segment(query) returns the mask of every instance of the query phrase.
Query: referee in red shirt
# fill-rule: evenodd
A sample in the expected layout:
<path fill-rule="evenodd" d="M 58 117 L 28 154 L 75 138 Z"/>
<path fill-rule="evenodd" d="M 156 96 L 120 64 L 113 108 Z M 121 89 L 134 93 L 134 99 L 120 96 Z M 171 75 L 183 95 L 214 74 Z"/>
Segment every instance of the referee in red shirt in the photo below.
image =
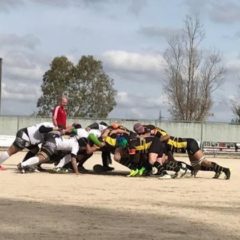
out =
<path fill-rule="evenodd" d="M 67 97 L 63 96 L 64 97 L 61 97 L 59 101 L 59 105 L 58 105 L 53 109 L 52 116 L 52 121 L 54 125 L 55 126 L 62 129 L 66 129 L 67 117 L 66 107 L 68 103 L 68 101 Z"/>

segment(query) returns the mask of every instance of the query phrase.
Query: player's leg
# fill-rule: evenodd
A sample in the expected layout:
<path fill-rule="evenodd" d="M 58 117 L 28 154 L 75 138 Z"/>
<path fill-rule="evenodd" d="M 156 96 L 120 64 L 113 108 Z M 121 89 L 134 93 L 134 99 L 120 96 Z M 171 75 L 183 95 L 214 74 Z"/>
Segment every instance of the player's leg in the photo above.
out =
<path fill-rule="evenodd" d="M 29 146 L 30 142 L 29 143 L 29 138 L 26 132 L 26 128 L 22 129 L 21 129 L 17 132 L 16 137 L 14 141 L 10 147 L 5 151 L 0 154 L 0 165 L 4 162 L 11 156 L 20 151 L 26 147 Z"/>
<path fill-rule="evenodd" d="M 197 143 L 194 139 L 188 139 L 188 152 L 191 163 L 194 169 L 194 175 L 196 176 L 197 171 L 201 170 L 208 171 L 213 171 L 216 173 L 215 174 L 214 178 L 218 178 L 222 172 L 225 174 L 225 179 L 229 179 L 231 174 L 230 169 L 228 168 L 223 167 L 214 162 L 207 160 L 202 151 L 199 147 Z"/>
<path fill-rule="evenodd" d="M 34 156 L 23 162 L 22 162 L 17 166 L 20 172 L 24 173 L 26 170 L 27 169 L 34 167 L 40 164 L 45 163 L 50 161 L 50 157 L 55 153 L 56 149 L 56 144 L 55 139 L 53 135 L 50 134 L 46 136 L 46 142 L 44 142 L 40 151 Z"/>
<path fill-rule="evenodd" d="M 114 168 L 109 166 L 112 162 L 111 155 L 110 151 L 104 148 L 102 150 L 102 154 L 101 154 L 103 166 L 106 171 L 110 171 L 114 170 Z"/>
<path fill-rule="evenodd" d="M 34 156 L 38 153 L 39 149 L 40 148 L 36 145 L 28 147 L 29 150 L 26 154 L 22 161 L 24 162 L 25 161 L 30 158 Z"/>

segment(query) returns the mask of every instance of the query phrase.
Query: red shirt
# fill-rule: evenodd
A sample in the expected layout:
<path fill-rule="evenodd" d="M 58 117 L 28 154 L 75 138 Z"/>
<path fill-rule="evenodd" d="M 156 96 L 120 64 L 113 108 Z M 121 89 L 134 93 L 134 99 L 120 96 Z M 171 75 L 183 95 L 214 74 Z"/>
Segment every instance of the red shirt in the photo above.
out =
<path fill-rule="evenodd" d="M 56 106 L 53 111 L 53 116 L 55 120 L 56 118 L 57 124 L 57 126 L 61 128 L 64 128 L 65 130 L 66 126 L 67 118 L 67 114 L 63 106 Z"/>

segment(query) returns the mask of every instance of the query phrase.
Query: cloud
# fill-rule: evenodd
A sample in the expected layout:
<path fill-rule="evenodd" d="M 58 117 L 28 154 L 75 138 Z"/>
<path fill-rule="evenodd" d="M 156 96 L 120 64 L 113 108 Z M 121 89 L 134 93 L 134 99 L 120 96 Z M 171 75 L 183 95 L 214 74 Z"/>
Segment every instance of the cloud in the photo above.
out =
<path fill-rule="evenodd" d="M 0 12 L 8 12 L 13 8 L 20 6 L 25 3 L 24 2 L 23 0 L 0 0 Z"/>
<path fill-rule="evenodd" d="M 16 113 L 21 112 L 16 106 L 20 107 L 25 108 L 25 106 L 35 106 L 36 107 L 37 100 L 41 93 L 40 90 L 40 86 L 42 82 L 42 77 L 47 68 L 47 64 L 49 63 L 49 57 L 38 51 L 40 40 L 32 34 L 28 35 L 4 34 L 0 34 L 0 48 L 1 56 L 3 60 L 2 77 L 2 102 L 6 104 L 12 104 L 14 105 L 3 106 L 4 113 L 12 112 L 16 111 Z M 34 111 L 33 107 L 30 109 L 25 109 L 27 115 Z"/>
<path fill-rule="evenodd" d="M 143 118 L 148 119 L 157 119 L 159 115 L 160 111 L 166 116 L 167 114 L 167 109 L 168 105 L 167 102 L 167 97 L 163 94 L 159 96 L 150 96 L 143 92 L 138 94 L 139 95 L 133 94 L 131 94 L 125 91 L 120 91 L 122 92 L 118 92 L 116 99 L 117 103 L 117 107 L 115 108 L 113 112 L 111 112 L 110 117 L 116 115 L 120 118 L 143 119 Z"/>
<path fill-rule="evenodd" d="M 189 13 L 193 15 L 200 15 L 206 11 L 208 7 L 212 0 L 200 0 L 202 1 L 196 0 L 184 0 L 185 5 L 189 8 Z"/>
<path fill-rule="evenodd" d="M 240 58 L 233 58 L 229 60 L 226 63 L 226 70 L 227 70 L 226 74 L 226 78 L 231 78 L 229 79 L 234 80 L 233 77 L 237 77 L 239 78 L 240 76 L 240 71 L 239 67 L 240 63 Z M 239 83 L 239 79 L 238 80 Z"/>
<path fill-rule="evenodd" d="M 39 80 L 42 76 L 44 72 L 43 68 L 47 67 L 42 63 L 45 63 L 47 59 L 43 59 L 43 55 L 36 51 L 40 40 L 33 35 L 28 35 L 20 36 L 13 34 L 9 34 L 5 35 L 1 34 L 0 37 L 0 46 L 1 56 L 3 60 L 3 78 L 6 79 L 9 83 L 19 81 L 17 82 L 29 84 L 29 81 L 35 82 Z"/>
<path fill-rule="evenodd" d="M 240 21 L 240 14 L 239 16 L 240 8 L 240 3 L 235 1 L 220 1 L 218 2 L 213 2 L 209 13 L 212 20 L 219 23 L 224 23 L 229 24 L 233 23 L 238 22 Z"/>
<path fill-rule="evenodd" d="M 35 36 L 36 35 L 30 34 L 29 34 L 21 36 L 14 34 L 0 34 L 0 49 L 3 48 L 14 48 L 19 50 L 19 48 L 22 49 L 28 49 L 33 50 L 40 45 L 40 39 Z"/>
<path fill-rule="evenodd" d="M 35 101 L 36 103 L 36 99 L 39 95 L 40 97 L 40 91 L 39 86 L 33 85 L 27 85 L 23 83 L 18 83 L 16 88 L 16 85 L 12 83 L 7 85 L 4 83 L 2 87 L 2 96 L 4 99 L 11 100 L 24 101 L 22 102 L 29 101 Z"/>
<path fill-rule="evenodd" d="M 166 95 L 156 96 L 148 96 L 146 99 L 146 93 L 144 92 L 137 95 L 135 94 L 129 94 L 129 93 L 125 91 L 120 91 L 122 92 L 118 92 L 117 97 L 117 101 L 119 106 L 124 107 L 133 107 L 137 105 L 140 108 L 145 108 L 154 109 L 157 107 L 164 105 L 169 101 L 167 101 L 167 97 Z"/>
<path fill-rule="evenodd" d="M 71 7 L 75 7 L 93 9 L 93 10 L 102 11 L 114 5 L 117 6 L 117 5 L 122 6 L 124 5 L 126 9 L 129 12 L 135 15 L 138 15 L 145 6 L 147 2 L 147 0 L 66 0 L 25 0 L 26 2 L 29 1 L 37 4 L 48 5 L 54 7 L 64 8 Z"/>
<path fill-rule="evenodd" d="M 166 96 L 162 92 L 162 81 L 165 62 L 161 54 L 157 53 L 141 53 L 122 51 L 108 51 L 103 54 L 102 59 L 107 73 L 111 75 L 115 81 L 115 84 L 118 85 L 118 93 L 116 98 L 117 104 L 116 108 L 111 112 L 110 117 L 118 116 L 119 118 L 136 119 L 140 118 L 143 119 L 158 119 L 160 110 L 164 116 L 168 116 L 168 101 Z"/>
<path fill-rule="evenodd" d="M 139 53 L 123 51 L 109 51 L 104 53 L 101 57 L 103 64 L 104 69 L 109 76 L 114 79 L 115 84 L 119 90 L 123 90 L 124 87 L 129 89 L 129 91 L 134 91 L 134 88 L 138 87 L 141 91 L 149 89 L 152 84 L 155 84 L 154 92 L 156 88 L 161 88 L 161 85 L 165 77 L 164 72 L 165 66 L 165 62 L 161 54 L 155 53 Z M 139 86 L 133 84 L 140 84 Z"/>
<path fill-rule="evenodd" d="M 110 4 L 112 4 L 116 2 L 113 0 L 64 0 L 0 0 L 0 12 L 8 12 L 12 10 L 14 8 L 28 5 L 30 3 L 45 5 L 47 5 L 52 7 L 65 8 L 72 7 L 76 7 L 83 8 L 81 7 L 88 8 L 97 9 L 97 10 L 101 9 Z"/>
<path fill-rule="evenodd" d="M 141 11 L 145 8 L 147 4 L 147 0 L 132 0 L 130 1 L 129 10 L 130 12 L 136 15 L 139 15 Z"/>
<path fill-rule="evenodd" d="M 220 97 L 218 96 L 216 100 L 215 100 L 212 108 L 211 111 L 213 114 L 212 120 L 217 121 L 219 121 L 219 119 L 224 122 L 230 122 L 234 117 L 234 115 L 232 109 L 232 102 L 233 96 L 224 97 Z M 224 108 L 224 112 L 223 110 Z"/>
<path fill-rule="evenodd" d="M 98 7 L 106 5 L 114 1 L 112 0 L 66 0 L 30 0 L 31 2 L 39 4 L 48 5 L 55 7 L 76 7 Z"/>
<path fill-rule="evenodd" d="M 184 0 L 185 3 L 188 7 L 191 14 L 197 14 L 199 15 L 204 14 L 208 15 L 209 19 L 211 19 L 213 22 L 220 23 L 230 24 L 239 22 L 240 20 L 240 14 L 239 16 L 240 9 L 240 5 L 239 1 L 235 0 L 204 0 L 200 1 L 196 0 Z"/>
<path fill-rule="evenodd" d="M 103 60 L 105 65 L 109 68 L 113 70 L 131 72 L 162 72 L 165 66 L 165 62 L 161 54 L 150 54 L 142 53 L 144 54 L 124 51 L 108 51 L 103 54 Z"/>
<path fill-rule="evenodd" d="M 138 32 L 142 35 L 143 35 L 147 37 L 151 37 L 158 38 L 168 39 L 173 36 L 181 32 L 181 29 L 173 28 L 165 28 L 154 26 L 150 26 L 148 27 L 142 27 Z"/>

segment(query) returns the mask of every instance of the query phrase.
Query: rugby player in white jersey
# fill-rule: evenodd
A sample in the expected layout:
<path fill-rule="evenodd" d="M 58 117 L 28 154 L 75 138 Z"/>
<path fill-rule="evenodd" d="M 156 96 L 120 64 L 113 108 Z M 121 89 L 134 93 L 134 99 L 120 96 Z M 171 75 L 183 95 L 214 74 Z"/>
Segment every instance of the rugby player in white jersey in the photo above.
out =
<path fill-rule="evenodd" d="M 5 151 L 0 154 L 0 164 L 1 164 L 6 161 L 9 157 L 25 148 L 29 149 L 29 151 L 26 155 L 24 159 L 25 160 L 35 155 L 39 150 L 38 144 L 42 143 L 44 139 L 44 134 L 54 130 L 59 130 L 50 122 L 43 122 L 29 127 L 23 128 L 17 131 L 15 140 L 14 141 L 10 147 Z"/>
<path fill-rule="evenodd" d="M 77 138 L 78 137 L 71 137 L 67 139 L 60 136 L 60 135 L 53 132 L 52 132 L 45 134 L 45 141 L 42 145 L 41 149 L 40 150 L 37 154 L 36 156 L 32 157 L 25 161 L 18 164 L 18 168 L 20 172 L 25 173 L 26 170 L 42 163 L 46 163 L 50 161 L 51 156 L 59 151 L 68 152 L 71 154 L 71 161 L 73 168 L 73 169 L 76 174 L 80 174 L 79 173 L 77 166 L 77 159 L 76 161 L 77 154 L 79 150 L 79 144 Z"/>
<path fill-rule="evenodd" d="M 81 128 L 77 128 L 79 129 L 75 129 L 75 133 L 78 140 L 79 146 L 80 148 L 78 153 L 77 156 L 78 169 L 80 173 L 85 173 L 89 171 L 83 167 L 83 163 L 85 163 L 92 155 L 95 150 L 96 152 L 96 147 L 101 142 L 97 139 L 101 136 L 101 130 L 97 129 Z M 71 170 L 71 166 L 69 164 L 71 161 L 71 153 L 67 154 L 63 157 L 61 159 L 58 163 L 53 170 L 53 171 L 60 172 L 66 170 L 63 168 L 70 168 Z M 94 147 L 90 145 L 95 144 Z"/>

